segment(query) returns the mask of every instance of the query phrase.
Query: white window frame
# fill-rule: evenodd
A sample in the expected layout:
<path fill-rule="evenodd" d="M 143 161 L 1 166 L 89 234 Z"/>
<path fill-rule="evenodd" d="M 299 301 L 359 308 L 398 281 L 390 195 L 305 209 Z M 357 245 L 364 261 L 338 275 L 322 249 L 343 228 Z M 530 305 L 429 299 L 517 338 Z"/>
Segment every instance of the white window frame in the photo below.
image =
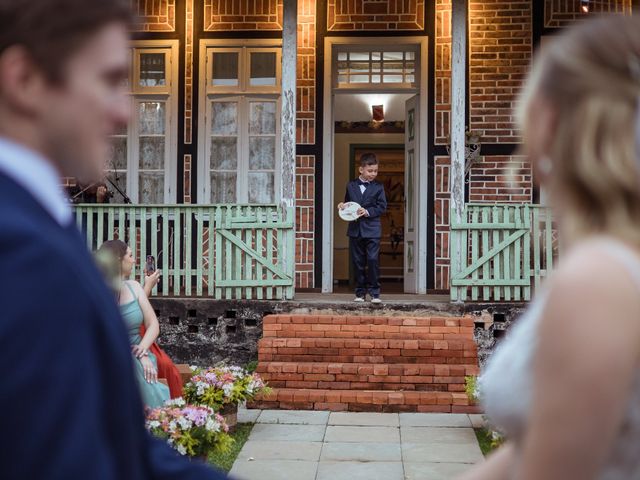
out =
<path fill-rule="evenodd" d="M 274 187 L 274 203 L 280 202 L 281 161 L 281 39 L 210 40 L 200 40 L 199 113 L 197 183 L 198 195 L 197 204 L 211 204 L 210 160 L 211 105 L 213 101 L 237 101 L 247 107 L 239 107 L 238 120 L 238 153 L 236 195 L 238 204 L 248 204 L 249 140 L 249 114 L 248 103 L 253 100 L 276 101 L 276 117 Z M 249 86 L 250 65 L 249 54 L 255 51 L 276 53 L 276 86 Z M 238 51 L 240 56 L 238 64 L 239 86 L 212 85 L 213 67 L 212 56 L 214 52 L 231 52 Z"/>
<path fill-rule="evenodd" d="M 132 115 L 127 128 L 127 172 L 126 193 L 134 204 L 140 204 L 139 166 L 140 162 L 139 153 L 139 138 L 138 103 L 142 101 L 152 101 L 157 100 L 164 101 L 166 105 L 165 134 L 164 185 L 164 204 L 176 203 L 177 168 L 178 79 L 179 41 L 174 40 L 131 41 L 131 58 L 132 66 L 129 80 L 130 94 L 130 103 Z M 153 87 L 140 86 L 138 82 L 140 69 L 140 53 L 166 53 L 166 85 Z"/>
<path fill-rule="evenodd" d="M 421 50 L 420 46 L 415 44 L 402 43 L 386 44 L 342 44 L 333 44 L 332 57 L 332 71 L 331 84 L 334 91 L 376 90 L 393 91 L 397 90 L 404 92 L 410 91 L 418 93 L 421 77 L 422 66 Z M 371 69 L 367 71 L 363 71 L 363 74 L 370 75 L 379 75 L 382 81 L 378 82 L 339 83 L 338 65 L 340 53 L 382 53 L 384 52 L 414 52 L 414 80 L 412 83 L 402 82 L 382 82 L 383 75 L 400 75 L 397 73 L 385 73 L 383 69 L 384 60 L 364 60 L 360 63 L 381 63 L 381 68 L 379 72 L 373 72 Z M 404 64 L 407 60 L 403 60 L 396 61 Z"/>

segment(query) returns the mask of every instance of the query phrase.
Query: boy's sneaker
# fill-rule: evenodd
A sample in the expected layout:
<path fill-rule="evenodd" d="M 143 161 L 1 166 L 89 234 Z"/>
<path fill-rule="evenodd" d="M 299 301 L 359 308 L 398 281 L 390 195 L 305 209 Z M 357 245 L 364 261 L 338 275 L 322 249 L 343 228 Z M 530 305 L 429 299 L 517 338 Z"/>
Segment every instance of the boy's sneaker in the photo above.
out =
<path fill-rule="evenodd" d="M 379 304 L 382 303 L 381 298 L 380 300 L 379 296 L 375 296 L 371 298 L 371 303 L 375 304 Z"/>
<path fill-rule="evenodd" d="M 360 297 L 356 296 L 354 300 L 354 302 L 358 302 L 360 303 L 365 301 L 364 297 Z"/>

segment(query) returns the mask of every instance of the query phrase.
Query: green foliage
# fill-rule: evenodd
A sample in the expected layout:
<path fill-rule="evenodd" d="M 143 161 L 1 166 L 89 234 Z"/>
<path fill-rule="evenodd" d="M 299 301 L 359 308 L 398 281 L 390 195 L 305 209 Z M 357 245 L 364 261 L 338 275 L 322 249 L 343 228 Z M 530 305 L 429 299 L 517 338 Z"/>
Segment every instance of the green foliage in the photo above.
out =
<path fill-rule="evenodd" d="M 250 373 L 254 373 L 256 370 L 258 365 L 258 361 L 257 360 L 253 360 L 249 362 L 248 362 L 245 367 L 245 370 Z"/>
<path fill-rule="evenodd" d="M 226 472 L 230 471 L 240 451 L 248 439 L 254 424 L 249 423 L 247 424 L 238 424 L 235 432 L 231 436 L 233 442 L 228 450 L 223 452 L 217 451 L 212 451 L 208 456 L 208 461 L 220 469 Z"/>
<path fill-rule="evenodd" d="M 477 376 L 465 376 L 465 391 L 470 401 L 474 402 L 478 400 L 478 393 Z"/>
<path fill-rule="evenodd" d="M 505 440 L 503 436 L 499 432 L 492 430 L 488 428 L 476 428 L 474 430 L 481 450 L 484 456 L 486 456 L 495 450 L 503 444 Z"/>

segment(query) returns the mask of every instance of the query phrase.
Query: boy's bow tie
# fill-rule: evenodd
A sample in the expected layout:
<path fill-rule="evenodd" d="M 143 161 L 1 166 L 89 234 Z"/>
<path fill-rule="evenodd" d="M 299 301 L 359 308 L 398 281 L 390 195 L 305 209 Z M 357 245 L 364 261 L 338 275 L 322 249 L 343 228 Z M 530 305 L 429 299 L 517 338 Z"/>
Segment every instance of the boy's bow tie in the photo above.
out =
<path fill-rule="evenodd" d="M 363 181 L 359 179 L 358 180 L 358 185 L 368 186 L 371 183 L 368 181 Z"/>

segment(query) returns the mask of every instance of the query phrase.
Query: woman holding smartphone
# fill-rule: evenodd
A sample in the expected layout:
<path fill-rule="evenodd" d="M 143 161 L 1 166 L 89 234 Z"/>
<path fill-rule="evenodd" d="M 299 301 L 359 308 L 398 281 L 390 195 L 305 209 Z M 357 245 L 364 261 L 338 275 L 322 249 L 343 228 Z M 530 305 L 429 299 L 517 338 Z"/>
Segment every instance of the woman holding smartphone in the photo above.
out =
<path fill-rule="evenodd" d="M 153 408 L 163 405 L 170 397 L 169 388 L 165 385 L 158 382 L 158 373 L 156 357 L 149 350 L 159 335 L 159 322 L 145 292 L 138 282 L 131 280 L 127 280 L 132 271 L 134 260 L 131 249 L 122 240 L 108 240 L 99 248 L 99 254 L 109 257 L 110 270 L 119 273 L 114 286 L 116 292 L 122 316 L 128 330 L 132 352 L 135 358 L 134 366 L 141 392 L 143 401 L 146 406 Z M 140 329 L 143 324 L 145 331 L 144 336 L 140 336 Z"/>

